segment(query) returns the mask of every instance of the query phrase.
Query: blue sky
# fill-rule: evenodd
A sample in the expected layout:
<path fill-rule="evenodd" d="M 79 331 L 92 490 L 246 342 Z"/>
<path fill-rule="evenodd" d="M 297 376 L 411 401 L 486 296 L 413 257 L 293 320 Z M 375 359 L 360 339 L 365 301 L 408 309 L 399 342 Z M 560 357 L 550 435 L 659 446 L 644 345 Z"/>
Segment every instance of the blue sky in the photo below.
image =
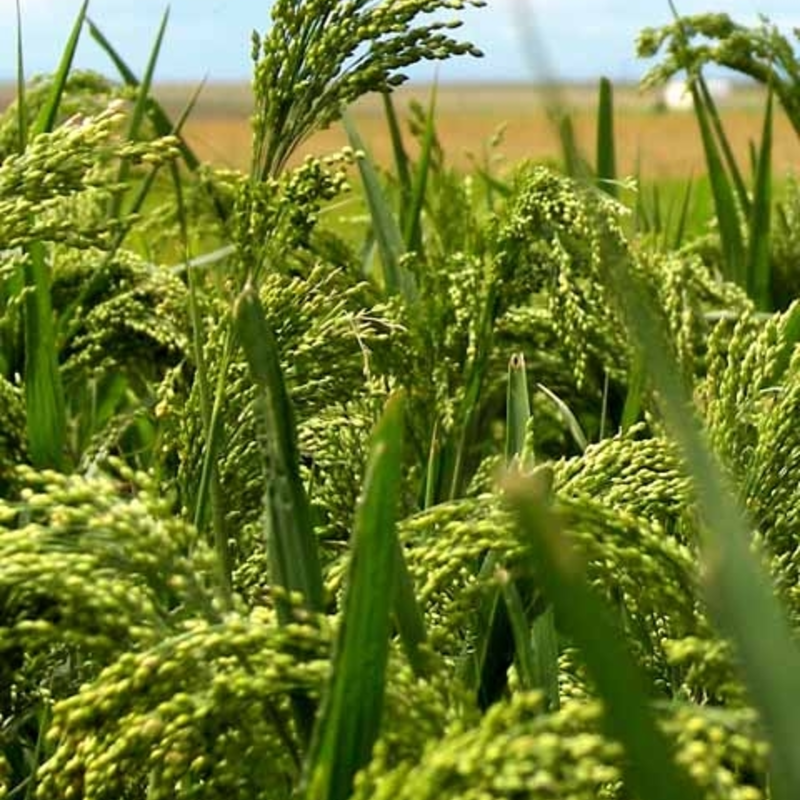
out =
<path fill-rule="evenodd" d="M 480 60 L 466 58 L 449 62 L 438 69 L 440 81 L 476 80 L 497 81 L 542 77 L 543 70 L 564 79 L 594 78 L 601 74 L 616 78 L 636 79 L 646 66 L 633 57 L 634 38 L 640 28 L 670 20 L 668 0 L 507 0 L 488 0 L 488 7 L 461 14 L 465 22 L 460 34 L 483 49 L 487 56 Z M 164 79 L 198 79 L 206 75 L 212 80 L 249 79 L 250 73 L 249 53 L 250 31 L 269 29 L 269 0 L 172 0 L 171 15 L 157 77 Z M 166 0 L 92 0 L 88 13 L 133 67 L 141 71 L 161 15 L 167 5 Z M 20 0 L 23 12 L 23 31 L 27 74 L 53 71 L 80 0 Z M 716 9 L 747 23 L 756 21 L 758 12 L 768 16 L 786 31 L 800 25 L 800 4 L 795 0 L 677 0 L 678 7 L 684 14 Z M 13 78 L 15 71 L 15 0 L 0 0 L 0 79 Z M 78 65 L 113 74 L 105 57 L 88 37 L 79 50 Z M 431 78 L 434 72 L 429 68 L 413 73 L 414 78 Z M 533 32 L 524 20 L 533 21 Z"/>

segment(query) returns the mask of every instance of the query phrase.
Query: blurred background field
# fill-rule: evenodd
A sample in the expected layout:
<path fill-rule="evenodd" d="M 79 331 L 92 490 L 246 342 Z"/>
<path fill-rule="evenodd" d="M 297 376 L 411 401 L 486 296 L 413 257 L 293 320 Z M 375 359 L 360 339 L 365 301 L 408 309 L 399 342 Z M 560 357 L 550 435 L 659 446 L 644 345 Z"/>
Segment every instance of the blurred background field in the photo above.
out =
<path fill-rule="evenodd" d="M 437 131 L 451 165 L 466 168 L 474 158 L 483 163 L 491 140 L 502 130 L 502 139 L 493 150 L 499 172 L 523 159 L 544 161 L 560 159 L 559 137 L 547 110 L 554 104 L 571 113 L 579 145 L 586 153 L 593 151 L 596 126 L 597 86 L 589 83 L 549 87 L 521 84 L 476 84 L 454 83 L 437 87 Z M 625 176 L 638 174 L 649 180 L 666 181 L 702 176 L 706 169 L 695 117 L 690 111 L 666 110 L 659 92 L 643 92 L 633 83 L 615 85 L 616 135 L 619 174 Z M 187 137 L 200 157 L 216 165 L 242 169 L 247 167 L 250 150 L 250 117 L 252 106 L 250 87 L 246 82 L 216 83 L 205 86 L 186 127 Z M 720 105 L 734 150 L 741 163 L 747 163 L 749 142 L 759 139 L 763 118 L 763 92 L 749 85 L 737 85 Z M 390 164 L 390 147 L 381 97 L 371 96 L 359 102 L 352 111 L 358 127 L 378 163 Z M 776 176 L 793 172 L 800 161 L 800 144 L 783 115 L 776 116 L 773 161 Z M 163 83 L 155 91 L 173 118 L 177 117 L 196 86 L 186 83 Z M 345 145 L 347 139 L 340 125 L 314 135 L 300 153 L 325 154 Z M 404 114 L 413 100 L 427 107 L 432 87 L 411 83 L 395 91 L 396 108 Z M 13 85 L 3 83 L 0 87 L 0 108 L 4 108 L 13 96 Z"/>

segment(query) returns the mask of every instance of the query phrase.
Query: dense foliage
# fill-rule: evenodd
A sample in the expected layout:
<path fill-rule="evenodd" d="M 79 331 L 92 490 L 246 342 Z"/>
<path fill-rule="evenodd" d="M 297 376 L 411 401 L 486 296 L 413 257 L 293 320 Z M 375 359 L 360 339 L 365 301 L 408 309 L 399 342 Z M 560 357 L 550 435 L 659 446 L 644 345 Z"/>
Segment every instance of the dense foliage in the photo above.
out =
<path fill-rule="evenodd" d="M 386 109 L 398 156 L 393 175 L 379 172 L 350 126 L 354 146 L 325 159 L 291 160 L 302 141 L 366 91 L 389 91 L 413 62 L 478 52 L 448 35 L 452 22 L 416 23 L 418 15 L 463 7 L 462 2 L 275 2 L 271 30 L 255 40 L 254 157 L 249 176 L 201 167 L 147 89 L 123 69 L 124 91 L 94 76 L 60 73 L 21 96 L 0 125 L 0 797 L 76 800 L 187 798 L 649 798 L 677 796 L 727 800 L 787 799 L 800 785 L 788 764 L 796 744 L 761 689 L 790 664 L 762 662 L 756 671 L 734 613 L 720 613 L 726 564 L 759 564 L 794 634 L 800 622 L 800 437 L 800 307 L 789 298 L 767 314 L 744 282 L 725 280 L 726 245 L 718 233 L 668 249 L 606 185 L 530 162 L 501 177 L 452 172 L 437 142 L 433 116 L 416 109 L 411 127 L 421 155 L 411 160 L 388 93 Z M 331 219 L 330 203 L 345 192 L 359 170 L 372 224 L 359 252 Z M 773 56 L 793 65 L 774 31 L 749 39 L 720 16 L 686 22 L 695 31 L 752 47 L 751 65 Z M 731 561 L 709 508 L 739 507 L 752 559 Z M 724 473 L 724 487 L 713 488 L 679 421 L 696 413 Z M 791 271 L 795 232 L 774 230 L 769 262 Z M 642 40 L 651 54 L 672 35 L 685 46 L 687 30 L 677 25 Z M 614 693 L 614 674 L 632 676 L 627 702 Z M 725 62 L 724 51 L 690 51 L 693 70 L 705 56 Z M 211 234 L 219 247 L 210 257 L 193 257 Z M 674 45 L 665 72 L 689 52 Z M 745 567 L 734 590 L 750 591 Z"/>

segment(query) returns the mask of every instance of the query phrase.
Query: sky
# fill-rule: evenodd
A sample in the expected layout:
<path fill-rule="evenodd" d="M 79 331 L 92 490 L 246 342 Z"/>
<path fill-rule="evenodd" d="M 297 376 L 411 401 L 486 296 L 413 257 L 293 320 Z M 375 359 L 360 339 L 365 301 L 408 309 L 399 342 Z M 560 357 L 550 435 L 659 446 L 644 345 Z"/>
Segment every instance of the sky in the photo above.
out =
<path fill-rule="evenodd" d="M 594 79 L 603 74 L 614 79 L 637 80 L 648 66 L 634 57 L 634 41 L 640 28 L 670 21 L 668 0 L 490 0 L 485 8 L 452 13 L 465 21 L 458 36 L 474 43 L 486 53 L 484 59 L 459 58 L 438 66 L 438 79 L 443 82 L 472 81 L 518 81 L 555 77 L 567 80 Z M 253 28 L 263 33 L 269 29 L 270 0 L 171 0 L 169 21 L 156 76 L 160 80 L 248 80 L 251 74 L 250 37 Z M 91 0 L 88 14 L 134 69 L 141 74 L 162 15 L 167 6 L 166 0 Z M 79 0 L 21 0 L 26 74 L 53 72 L 80 4 Z M 796 0 L 676 0 L 679 11 L 686 14 L 712 10 L 729 12 L 737 21 L 751 24 L 763 13 L 786 32 L 800 25 L 800 3 Z M 16 73 L 16 23 L 15 0 L 0 0 L 0 80 L 13 78 Z M 87 35 L 79 47 L 77 65 L 114 75 L 107 58 Z M 410 73 L 413 80 L 431 80 L 435 71 L 430 66 Z"/>

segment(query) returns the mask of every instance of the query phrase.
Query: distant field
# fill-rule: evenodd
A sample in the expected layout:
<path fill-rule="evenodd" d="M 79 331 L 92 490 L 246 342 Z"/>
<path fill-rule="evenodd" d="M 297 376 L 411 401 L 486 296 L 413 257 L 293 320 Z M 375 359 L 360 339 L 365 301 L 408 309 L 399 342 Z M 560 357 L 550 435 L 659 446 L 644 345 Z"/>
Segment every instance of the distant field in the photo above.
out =
<path fill-rule="evenodd" d="M 472 157 L 482 159 L 489 140 L 504 126 L 504 138 L 496 152 L 509 164 L 528 157 L 537 160 L 559 157 L 558 140 L 547 112 L 548 103 L 557 98 L 562 106 L 572 109 L 578 141 L 585 152 L 592 153 L 595 124 L 595 86 L 568 86 L 556 91 L 533 87 L 505 85 L 448 85 L 438 89 L 437 114 L 439 137 L 453 165 L 466 166 Z M 659 111 L 656 95 L 640 93 L 633 85 L 617 88 L 616 134 L 620 174 L 634 174 L 638 162 L 645 176 L 654 179 L 700 175 L 703 169 L 702 151 L 692 113 Z M 247 84 L 217 84 L 206 87 L 185 131 L 201 158 L 226 166 L 244 168 L 249 159 L 251 96 Z M 749 141 L 760 137 L 762 98 L 756 90 L 741 87 L 724 103 L 724 114 L 736 153 L 745 160 Z M 391 157 L 380 98 L 370 97 L 360 102 L 353 111 L 362 136 L 378 160 L 384 162 Z M 781 115 L 776 116 L 774 159 L 777 172 L 795 171 L 800 163 L 800 142 Z M 327 153 L 345 144 L 345 135 L 338 126 L 314 136 L 303 149 L 303 153 Z M 163 85 L 156 90 L 165 105 L 176 115 L 193 89 L 185 85 Z M 396 108 L 404 114 L 411 99 L 428 104 L 429 87 L 403 87 L 396 92 Z M 8 99 L 10 90 L 0 87 L 0 108 Z"/>

